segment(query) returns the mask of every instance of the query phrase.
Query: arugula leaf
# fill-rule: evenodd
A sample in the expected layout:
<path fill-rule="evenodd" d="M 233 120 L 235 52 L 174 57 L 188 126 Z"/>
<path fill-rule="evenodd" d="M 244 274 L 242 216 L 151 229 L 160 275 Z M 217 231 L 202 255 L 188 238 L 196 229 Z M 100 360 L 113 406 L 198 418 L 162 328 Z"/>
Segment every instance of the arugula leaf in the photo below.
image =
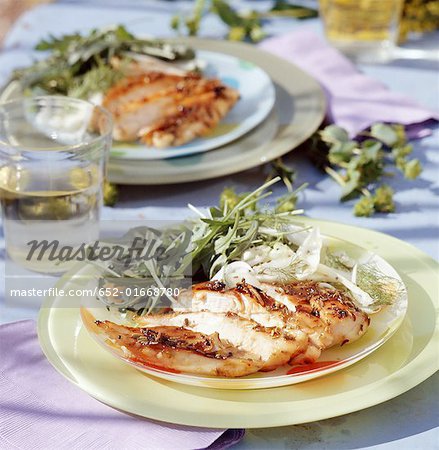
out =
<path fill-rule="evenodd" d="M 61 37 L 50 36 L 37 44 L 36 49 L 42 51 L 47 51 L 51 53 L 44 59 L 36 62 L 29 67 L 14 71 L 12 79 L 21 80 L 24 86 L 30 89 L 37 89 L 49 94 L 66 95 L 71 91 L 78 92 L 85 97 L 91 93 L 101 91 L 109 83 L 111 77 L 108 69 L 117 72 L 111 65 L 112 58 L 116 56 L 123 60 L 129 60 L 127 53 L 131 52 L 148 55 L 170 61 L 192 59 L 195 54 L 189 47 L 180 44 L 174 45 L 158 40 L 137 39 L 122 26 L 118 26 L 107 30 L 93 30 L 84 36 L 77 33 L 65 35 Z M 99 82 L 103 80 L 103 86 Z"/>

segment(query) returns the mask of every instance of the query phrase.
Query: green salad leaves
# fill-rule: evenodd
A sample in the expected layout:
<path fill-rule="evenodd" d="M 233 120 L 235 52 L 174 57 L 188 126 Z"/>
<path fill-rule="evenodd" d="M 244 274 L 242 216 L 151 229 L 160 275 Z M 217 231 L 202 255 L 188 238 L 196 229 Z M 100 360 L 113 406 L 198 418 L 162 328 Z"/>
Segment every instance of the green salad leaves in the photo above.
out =
<path fill-rule="evenodd" d="M 173 45 L 159 40 L 139 39 L 127 31 L 125 27 L 120 25 L 116 27 L 102 30 L 93 29 L 86 36 L 78 33 L 65 35 L 59 38 L 52 36 L 39 42 L 35 49 L 39 51 L 49 52 L 47 57 L 37 61 L 28 67 L 14 71 L 12 79 L 21 81 L 25 87 L 38 90 L 47 94 L 66 95 L 85 98 L 97 92 L 103 92 L 116 82 L 123 77 L 123 70 L 119 70 L 112 66 L 111 62 L 113 57 L 117 57 L 124 61 L 130 61 L 130 53 L 153 56 L 166 61 L 189 60 L 195 57 L 194 51 L 185 45 Z"/>

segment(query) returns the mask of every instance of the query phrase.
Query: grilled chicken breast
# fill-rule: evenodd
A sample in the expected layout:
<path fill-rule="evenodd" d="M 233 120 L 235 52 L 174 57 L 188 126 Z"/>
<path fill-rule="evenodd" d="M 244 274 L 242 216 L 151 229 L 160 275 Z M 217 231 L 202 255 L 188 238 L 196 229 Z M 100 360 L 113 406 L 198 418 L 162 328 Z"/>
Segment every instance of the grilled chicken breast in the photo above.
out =
<path fill-rule="evenodd" d="M 227 342 L 220 340 L 217 333 L 208 335 L 179 327 L 169 326 L 164 326 L 148 328 L 136 328 L 119 325 L 109 321 L 96 321 L 95 325 L 107 340 L 111 340 L 111 345 L 122 352 L 134 362 L 176 371 L 181 371 L 209 375 L 231 377 L 243 376 L 256 372 L 261 369 L 263 362 L 250 353 L 233 347 Z"/>
<path fill-rule="evenodd" d="M 191 290 L 183 291 L 177 300 L 174 310 L 208 311 L 222 313 L 230 311 L 243 317 L 254 321 L 263 326 L 268 328 L 275 327 L 282 329 L 284 333 L 293 337 L 298 340 L 306 340 L 307 336 L 298 328 L 294 318 L 293 312 L 285 305 L 277 301 L 268 295 L 262 290 L 243 281 L 234 288 L 227 289 L 224 283 L 217 281 L 210 281 L 193 285 Z"/>
<path fill-rule="evenodd" d="M 208 335 L 218 332 L 219 340 L 228 342 L 236 348 L 256 356 L 258 360 L 262 362 L 261 370 L 270 370 L 287 363 L 293 358 L 305 350 L 307 343 L 306 337 L 302 335 L 302 340 L 289 335 L 285 335 L 279 328 L 266 328 L 253 321 L 242 317 L 232 312 L 223 314 L 206 311 L 201 312 L 188 312 L 148 315 L 140 317 L 137 322 L 139 325 L 148 327 L 165 326 L 181 327 Z"/>
<path fill-rule="evenodd" d="M 108 321 L 95 321 L 93 328 L 111 342 L 112 346 L 128 354 L 131 360 L 168 369 L 203 374 L 231 377 L 243 376 L 259 371 L 269 371 L 286 364 L 308 364 L 316 361 L 324 349 L 336 345 L 343 345 L 358 338 L 364 334 L 370 323 L 368 315 L 355 306 L 348 294 L 329 285 L 312 281 L 303 281 L 282 285 L 264 283 L 258 288 L 243 281 L 229 290 L 223 282 L 213 281 L 197 284 L 179 296 L 173 310 L 164 310 L 160 313 L 132 317 L 136 327 L 121 326 Z"/>
<path fill-rule="evenodd" d="M 281 286 L 266 283 L 262 285 L 262 290 L 244 282 L 238 283 L 235 288 L 227 289 L 223 283 L 214 281 L 194 285 L 191 290 L 183 292 L 179 298 L 176 308 L 197 311 L 208 311 L 221 312 L 232 311 L 241 316 L 252 320 L 266 327 L 276 327 L 283 330 L 284 334 L 291 336 L 298 340 L 306 339 L 308 342 L 303 351 L 295 355 L 291 361 L 298 363 L 300 362 L 309 363 L 316 361 L 323 350 L 337 344 L 341 345 L 357 339 L 362 336 L 369 326 L 370 320 L 367 315 L 356 307 L 346 294 L 314 282 L 299 282 Z"/>
<path fill-rule="evenodd" d="M 302 330 L 308 334 L 312 343 L 322 349 L 337 345 L 342 345 L 356 340 L 365 333 L 370 323 L 369 317 L 354 304 L 347 294 L 340 290 L 332 288 L 321 283 L 310 281 L 301 281 L 282 286 L 278 286 L 270 284 L 264 284 L 263 289 L 278 302 L 283 304 L 293 311 L 295 319 Z"/>
<path fill-rule="evenodd" d="M 231 109 L 239 98 L 238 92 L 215 79 L 206 79 L 194 74 L 185 75 L 169 74 L 161 72 L 149 72 L 125 78 L 110 89 L 104 97 L 103 104 L 112 114 L 114 119 L 114 128 L 113 137 L 117 140 L 131 141 L 139 138 L 147 144 L 160 148 L 181 145 L 195 138 L 208 134 Z"/>

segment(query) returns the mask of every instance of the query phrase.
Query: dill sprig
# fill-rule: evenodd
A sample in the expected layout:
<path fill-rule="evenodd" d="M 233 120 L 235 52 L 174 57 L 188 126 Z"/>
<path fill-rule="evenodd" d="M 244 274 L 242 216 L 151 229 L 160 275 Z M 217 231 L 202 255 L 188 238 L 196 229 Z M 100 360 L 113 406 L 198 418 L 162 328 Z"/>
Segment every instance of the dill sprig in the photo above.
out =
<path fill-rule="evenodd" d="M 339 270 L 347 271 L 351 272 L 354 267 L 355 263 L 345 252 L 341 251 L 330 251 L 326 248 L 322 255 L 322 263 L 334 269 Z"/>
<path fill-rule="evenodd" d="M 397 279 L 386 275 L 373 264 L 368 263 L 359 265 L 358 264 L 356 276 L 356 283 L 361 289 L 369 294 L 374 301 L 374 306 L 384 306 L 394 304 L 397 299 L 404 293 L 405 289 L 402 283 Z"/>
<path fill-rule="evenodd" d="M 286 285 L 293 282 L 298 281 L 297 272 L 301 270 L 304 265 L 303 261 L 297 260 L 292 260 L 288 266 L 280 268 L 278 267 L 266 268 L 258 273 L 270 277 L 276 277 L 278 283 Z"/>

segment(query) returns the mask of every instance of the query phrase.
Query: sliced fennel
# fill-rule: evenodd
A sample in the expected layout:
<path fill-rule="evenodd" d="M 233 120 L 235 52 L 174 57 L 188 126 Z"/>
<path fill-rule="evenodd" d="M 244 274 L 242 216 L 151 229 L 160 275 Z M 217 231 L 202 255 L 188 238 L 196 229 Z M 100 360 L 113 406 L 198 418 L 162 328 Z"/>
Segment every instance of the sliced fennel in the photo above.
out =
<path fill-rule="evenodd" d="M 358 307 L 367 313 L 374 313 L 382 306 L 370 295 L 356 284 L 358 264 L 346 254 L 335 255 L 342 260 L 341 266 L 331 267 L 320 262 L 327 259 L 322 257 L 323 240 L 318 228 L 302 229 L 295 226 L 288 238 L 290 245 L 280 242 L 275 242 L 270 245 L 266 244 L 255 245 L 243 252 L 241 259 L 224 265 L 215 275 L 213 279 L 223 281 L 230 289 L 244 280 L 248 283 L 258 287 L 263 283 L 287 283 L 293 281 L 311 280 L 324 283 L 328 286 L 341 285 L 349 291 L 354 302 Z M 294 251 L 292 246 L 298 246 Z"/>
<path fill-rule="evenodd" d="M 371 313 L 375 312 L 379 309 L 374 303 L 374 301 L 370 295 L 359 287 L 349 279 L 340 274 L 340 272 L 323 264 L 319 264 L 318 269 L 312 278 L 318 281 L 326 281 L 332 283 L 337 283 L 341 284 L 350 291 L 354 303 L 361 309 L 367 313 Z"/>

